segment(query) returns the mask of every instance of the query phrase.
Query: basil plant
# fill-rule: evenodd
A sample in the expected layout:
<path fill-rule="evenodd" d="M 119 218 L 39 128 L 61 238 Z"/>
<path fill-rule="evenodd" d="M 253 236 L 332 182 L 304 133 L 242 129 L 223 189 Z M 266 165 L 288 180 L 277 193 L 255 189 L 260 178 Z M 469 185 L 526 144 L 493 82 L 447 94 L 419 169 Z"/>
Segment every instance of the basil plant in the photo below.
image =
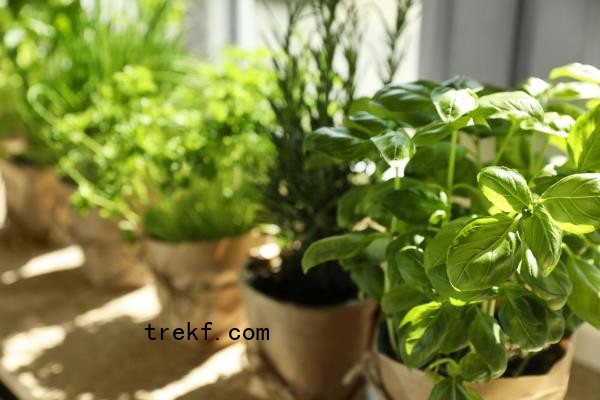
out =
<path fill-rule="evenodd" d="M 585 320 L 600 330 L 600 129 L 600 105 L 589 101 L 587 110 L 567 99 L 547 93 L 561 86 L 556 82 L 533 94 L 530 79 L 520 91 L 496 91 L 461 76 L 440 84 L 424 81 L 385 86 L 371 98 L 358 100 L 342 127 L 324 127 L 307 136 L 305 147 L 349 163 L 357 185 L 338 202 L 338 224 L 349 232 L 323 239 L 309 246 L 302 263 L 305 271 L 330 260 L 338 260 L 350 273 L 364 295 L 378 299 L 387 320 L 380 349 L 409 367 L 422 369 L 436 382 L 430 399 L 481 399 L 469 383 L 484 383 L 501 377 L 526 374 L 529 361 L 538 355 L 546 354 Z M 587 67 L 571 73 L 586 82 L 600 83 L 598 69 Z M 565 77 L 560 69 L 556 69 L 553 78 Z M 580 108 L 583 114 L 573 113 L 573 107 Z"/>

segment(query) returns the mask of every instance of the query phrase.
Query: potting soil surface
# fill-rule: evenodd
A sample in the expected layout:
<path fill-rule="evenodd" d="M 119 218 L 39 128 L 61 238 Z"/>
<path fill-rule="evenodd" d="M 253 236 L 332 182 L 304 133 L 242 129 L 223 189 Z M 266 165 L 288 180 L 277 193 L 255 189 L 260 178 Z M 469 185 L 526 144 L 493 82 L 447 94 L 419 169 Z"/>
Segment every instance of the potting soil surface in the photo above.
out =
<path fill-rule="evenodd" d="M 131 291 L 118 291 L 93 288 L 88 285 L 82 272 L 83 256 L 78 247 L 57 248 L 48 245 L 31 243 L 4 230 L 0 235 L 0 381 L 20 399 L 64 400 L 129 399 L 151 400 L 188 399 L 235 400 L 291 399 L 279 382 L 266 372 L 249 366 L 246 347 L 241 343 L 213 352 L 171 340 L 161 341 L 148 341 L 144 327 L 156 317 L 160 308 L 152 285 Z M 600 399 L 600 376 L 576 364 L 574 368 L 568 399 Z"/>

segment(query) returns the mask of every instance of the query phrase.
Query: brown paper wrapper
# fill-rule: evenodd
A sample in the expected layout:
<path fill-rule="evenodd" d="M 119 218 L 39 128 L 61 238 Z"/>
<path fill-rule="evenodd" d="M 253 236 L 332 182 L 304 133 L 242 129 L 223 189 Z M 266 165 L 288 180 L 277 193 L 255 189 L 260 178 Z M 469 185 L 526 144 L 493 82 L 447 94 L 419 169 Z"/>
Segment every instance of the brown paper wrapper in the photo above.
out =
<path fill-rule="evenodd" d="M 0 159 L 0 173 L 2 174 L 6 193 L 6 208 L 8 221 L 24 234 L 36 240 L 50 240 L 62 243 L 66 239 L 55 229 L 55 222 L 54 215 L 59 209 L 68 205 L 68 195 L 62 183 L 52 168 L 42 168 L 8 162 Z"/>
<path fill-rule="evenodd" d="M 96 209 L 84 215 L 80 214 L 70 206 L 62 210 L 57 219 L 56 225 L 66 233 L 72 242 L 80 246 L 85 256 L 85 261 L 83 268 L 85 275 L 92 285 L 96 287 L 122 289 L 130 289 L 139 288 L 150 281 L 150 276 L 141 259 L 141 251 L 142 247 L 140 243 L 127 243 L 123 241 L 121 233 L 116 222 L 102 218 Z"/>
<path fill-rule="evenodd" d="M 248 342 L 249 346 L 254 346 L 260 357 L 289 387 L 295 398 L 303 400 L 329 400 L 348 399 L 362 388 L 362 382 L 343 383 L 344 378 L 352 367 L 357 364 L 371 343 L 378 312 L 377 304 L 371 301 L 348 303 L 340 306 L 317 308 L 305 307 L 275 300 L 246 285 L 244 290 L 249 326 L 253 328 L 269 328 L 270 336 L 269 341 Z"/>
<path fill-rule="evenodd" d="M 147 240 L 145 244 L 145 259 L 155 279 L 158 297 L 162 307 L 160 318 L 161 327 L 186 327 L 189 321 L 193 327 L 203 327 L 206 322 L 213 322 L 210 338 L 220 337 L 209 345 L 217 349 L 231 343 L 227 332 L 232 328 L 243 328 L 241 295 L 239 273 L 240 265 L 248 256 L 250 243 L 249 235 L 236 238 L 228 238 L 216 241 L 210 241 L 175 244 L 154 240 Z M 197 346 L 195 342 L 190 343 Z"/>
<path fill-rule="evenodd" d="M 541 375 L 504 378 L 498 379 L 486 384 L 472 384 L 473 388 L 477 390 L 485 400 L 561 400 L 565 397 L 568 387 L 570 372 L 574 350 L 574 344 L 568 342 L 565 355 L 552 367 L 548 373 Z M 433 387 L 432 381 L 420 370 L 411 369 L 381 353 L 377 352 L 372 355 L 374 362 L 366 361 L 363 365 L 371 382 L 385 399 L 392 400 L 427 400 Z"/>

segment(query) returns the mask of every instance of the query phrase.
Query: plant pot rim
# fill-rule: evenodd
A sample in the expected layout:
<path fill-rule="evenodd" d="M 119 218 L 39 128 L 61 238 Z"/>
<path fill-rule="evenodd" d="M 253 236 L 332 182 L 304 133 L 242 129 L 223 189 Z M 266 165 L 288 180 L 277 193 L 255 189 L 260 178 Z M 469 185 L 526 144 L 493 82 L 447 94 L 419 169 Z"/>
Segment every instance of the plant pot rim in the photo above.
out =
<path fill-rule="evenodd" d="M 283 307 L 287 307 L 294 310 L 301 311 L 319 311 L 328 312 L 351 308 L 359 308 L 364 306 L 370 304 L 374 307 L 378 307 L 378 303 L 372 299 L 352 299 L 339 303 L 330 305 L 314 306 L 307 305 L 291 301 L 283 300 L 277 298 L 257 289 L 248 283 L 248 279 L 243 277 L 242 282 L 245 290 L 255 295 L 257 295 L 271 302 L 277 303 Z M 242 275 L 244 272 L 244 264 L 242 267 Z"/>

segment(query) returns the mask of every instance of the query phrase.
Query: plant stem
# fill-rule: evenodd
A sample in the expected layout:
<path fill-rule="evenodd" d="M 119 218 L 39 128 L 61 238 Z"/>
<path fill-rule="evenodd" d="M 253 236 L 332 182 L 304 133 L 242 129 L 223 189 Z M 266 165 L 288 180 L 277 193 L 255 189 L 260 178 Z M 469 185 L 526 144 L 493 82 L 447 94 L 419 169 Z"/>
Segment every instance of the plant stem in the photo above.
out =
<path fill-rule="evenodd" d="M 496 300 L 494 298 L 493 300 L 489 300 L 482 303 L 482 310 L 490 316 L 493 317 L 495 313 Z"/>
<path fill-rule="evenodd" d="M 394 323 L 392 319 L 388 318 L 387 317 L 386 322 L 390 343 L 395 354 L 399 357 L 399 351 L 397 342 L 395 334 Z M 387 293 L 391 288 L 389 277 L 388 264 L 386 263 L 386 269 L 384 272 L 384 293 Z M 401 180 L 399 175 L 399 171 L 398 167 L 395 167 L 394 188 L 395 190 L 399 190 L 401 186 Z M 397 229 L 397 226 L 399 222 L 397 218 L 393 215 L 391 223 L 391 228 L 389 233 L 391 238 L 393 239 L 394 233 Z"/>
<path fill-rule="evenodd" d="M 544 160 L 549 144 L 549 136 L 545 134 L 543 145 L 538 157 L 535 163 L 535 172 L 536 174 L 544 167 L 543 162 L 544 164 Z"/>
<path fill-rule="evenodd" d="M 512 138 L 518 129 L 519 125 L 514 121 L 511 123 L 511 127 L 500 148 L 494 160 L 493 165 L 497 165 L 500 161 L 503 154 L 507 148 L 511 138 Z"/>
<path fill-rule="evenodd" d="M 536 165 L 536 159 L 535 155 L 536 145 L 536 133 L 537 132 L 533 131 L 530 138 L 529 143 L 529 157 L 528 161 L 529 173 L 531 177 L 533 177 L 535 173 Z"/>
<path fill-rule="evenodd" d="M 451 143 L 450 155 L 448 168 L 447 181 L 447 191 L 449 203 L 451 204 L 451 202 L 454 186 L 453 188 L 454 183 L 454 179 L 456 163 L 456 156 L 458 141 L 458 131 L 456 130 L 452 132 Z"/>
<path fill-rule="evenodd" d="M 532 356 L 532 353 L 528 353 L 521 363 L 519 365 L 513 376 L 517 377 L 522 375 L 531 360 Z"/>

